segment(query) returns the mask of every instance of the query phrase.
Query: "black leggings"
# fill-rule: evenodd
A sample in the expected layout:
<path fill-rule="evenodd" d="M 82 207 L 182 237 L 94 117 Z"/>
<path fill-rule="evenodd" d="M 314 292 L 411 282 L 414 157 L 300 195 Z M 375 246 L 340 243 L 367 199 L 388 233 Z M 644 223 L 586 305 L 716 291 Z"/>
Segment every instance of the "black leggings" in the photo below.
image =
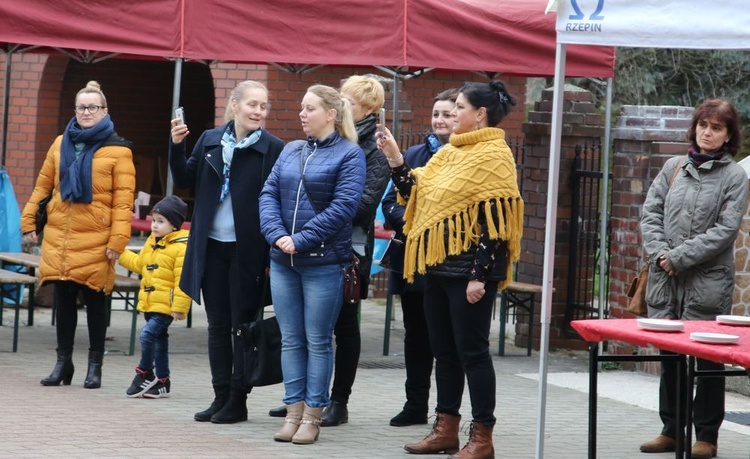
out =
<path fill-rule="evenodd" d="M 252 320 L 254 304 L 250 296 L 255 290 L 242 285 L 235 242 L 221 242 L 208 238 L 205 267 L 202 283 L 202 291 L 208 323 L 208 353 L 213 385 L 238 389 L 245 387 L 243 375 L 243 352 L 234 352 L 241 349 L 242 339 L 234 334 L 233 330 L 238 324 Z"/>
<path fill-rule="evenodd" d="M 334 329 L 336 345 L 334 379 L 331 392 L 331 400 L 346 404 L 349 399 L 355 378 L 361 350 L 361 338 L 358 317 L 361 303 L 353 304 L 345 303 L 342 307 Z"/>
<path fill-rule="evenodd" d="M 488 425 L 494 425 L 496 420 L 494 413 L 496 401 L 496 379 L 491 355 L 489 349 L 489 338 L 492 310 L 497 290 L 497 283 L 487 282 L 484 296 L 477 303 L 471 304 L 466 300 L 467 279 L 439 276 L 427 274 L 426 278 L 425 301 L 425 315 L 428 327 L 431 346 L 436 360 L 435 375 L 437 390 L 437 412 L 459 416 L 464 387 L 464 378 L 468 383 L 472 412 L 472 420 Z"/>
<path fill-rule="evenodd" d="M 72 281 L 55 281 L 54 286 L 54 298 L 56 313 L 57 352 L 68 354 L 73 351 L 78 318 L 77 303 L 78 293 L 82 293 L 86 311 L 89 336 L 89 351 L 104 352 L 107 326 L 107 315 L 104 291 L 95 291 L 85 286 Z"/>

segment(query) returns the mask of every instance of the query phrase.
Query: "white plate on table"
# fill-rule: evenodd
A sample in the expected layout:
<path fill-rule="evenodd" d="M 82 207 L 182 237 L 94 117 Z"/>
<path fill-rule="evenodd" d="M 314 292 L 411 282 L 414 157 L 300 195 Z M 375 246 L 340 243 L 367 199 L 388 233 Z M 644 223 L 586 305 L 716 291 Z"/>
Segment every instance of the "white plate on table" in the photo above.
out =
<path fill-rule="evenodd" d="M 746 316 L 728 315 L 719 315 L 716 317 L 716 321 L 723 324 L 743 326 L 750 326 L 750 317 Z"/>
<path fill-rule="evenodd" d="M 691 340 L 700 342 L 704 343 L 719 344 L 730 344 L 737 343 L 740 337 L 736 335 L 722 334 L 718 333 L 698 332 L 693 332 L 690 336 Z"/>
<path fill-rule="evenodd" d="M 679 321 L 664 319 L 658 319 L 640 318 L 636 320 L 638 328 L 653 331 L 675 332 L 684 330 L 684 323 Z"/>

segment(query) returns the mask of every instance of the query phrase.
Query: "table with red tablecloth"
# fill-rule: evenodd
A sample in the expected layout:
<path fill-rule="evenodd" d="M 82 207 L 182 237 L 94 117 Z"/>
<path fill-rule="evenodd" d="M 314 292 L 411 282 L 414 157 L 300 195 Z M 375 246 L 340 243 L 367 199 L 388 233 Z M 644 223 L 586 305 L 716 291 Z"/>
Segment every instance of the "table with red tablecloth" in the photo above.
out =
<path fill-rule="evenodd" d="M 681 365 L 687 365 L 687 381 L 678 381 L 677 391 L 680 384 L 685 384 L 686 403 L 689 426 L 692 419 L 692 390 L 695 377 L 738 376 L 748 376 L 745 370 L 717 372 L 695 370 L 695 358 L 699 358 L 750 369 L 750 327 L 724 324 L 714 321 L 682 321 L 685 330 L 674 332 L 643 330 L 638 328 L 637 319 L 593 319 L 572 321 L 571 325 L 586 341 L 590 342 L 589 418 L 589 458 L 596 458 L 596 394 L 598 363 L 606 361 L 677 361 Z M 650 345 L 660 350 L 672 352 L 676 355 L 635 355 L 600 356 L 598 352 L 598 343 L 607 340 L 617 340 L 643 347 Z M 731 344 L 711 344 L 694 341 L 689 337 L 693 332 L 716 333 L 739 336 L 737 343 Z M 676 457 L 690 456 L 691 429 L 688 428 L 684 443 L 678 433 Z M 684 362 L 687 355 L 689 362 Z"/>

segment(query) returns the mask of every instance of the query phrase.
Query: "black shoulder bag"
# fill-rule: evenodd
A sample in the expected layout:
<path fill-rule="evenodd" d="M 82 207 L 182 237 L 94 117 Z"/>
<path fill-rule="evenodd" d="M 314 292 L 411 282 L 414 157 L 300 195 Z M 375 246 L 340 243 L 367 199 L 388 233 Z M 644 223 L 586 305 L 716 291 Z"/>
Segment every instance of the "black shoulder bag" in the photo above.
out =
<path fill-rule="evenodd" d="M 244 381 L 246 387 L 264 386 L 277 384 L 283 381 L 283 377 L 281 365 L 281 334 L 279 325 L 275 316 L 264 318 L 264 306 L 260 304 L 254 322 L 240 324 L 235 330 L 236 335 L 241 338 L 243 347 Z M 262 290 L 261 299 L 266 296 L 267 280 Z"/>

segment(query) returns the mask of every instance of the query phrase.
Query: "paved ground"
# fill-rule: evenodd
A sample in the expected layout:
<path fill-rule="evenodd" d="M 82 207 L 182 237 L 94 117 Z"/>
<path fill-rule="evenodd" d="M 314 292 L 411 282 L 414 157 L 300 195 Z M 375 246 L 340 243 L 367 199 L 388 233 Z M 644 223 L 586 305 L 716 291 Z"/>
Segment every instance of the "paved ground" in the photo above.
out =
<path fill-rule="evenodd" d="M 205 315 L 201 307 L 194 308 L 194 328 L 188 329 L 183 322 L 171 327 L 172 398 L 155 400 L 125 398 L 124 392 L 132 378 L 137 356 L 123 355 L 128 346 L 130 313 L 114 312 L 103 370 L 103 387 L 98 390 L 84 390 L 87 338 L 84 311 L 80 313 L 74 360 L 77 369 L 71 387 L 42 387 L 38 381 L 49 373 L 54 363 L 55 336 L 48 309 L 38 309 L 34 327 L 21 327 L 18 353 L 11 353 L 12 327 L 8 326 L 11 310 L 5 309 L 5 324 L 0 329 L 0 458 L 80 457 L 85 458 L 290 458 L 313 457 L 336 458 L 407 458 L 402 445 L 426 435 L 430 426 L 388 427 L 388 420 L 399 411 L 404 401 L 403 382 L 402 326 L 398 309 L 391 325 L 390 355 L 383 357 L 384 301 L 367 301 L 362 310 L 363 353 L 350 405 L 350 424 L 324 429 L 317 444 L 308 446 L 277 443 L 271 440 L 281 421 L 267 416 L 267 410 L 280 404 L 282 385 L 255 389 L 248 399 L 250 420 L 233 426 L 193 422 L 192 414 L 207 407 L 212 397 L 205 344 L 206 340 Z M 671 454 L 644 455 L 638 452 L 639 444 L 659 433 L 660 423 L 655 411 L 656 377 L 624 372 L 606 372 L 600 377 L 599 458 L 670 458 Z M 508 347 L 507 351 L 515 356 L 495 357 L 498 401 L 494 439 L 497 458 L 534 458 L 538 406 L 538 353 L 526 358 L 524 350 Z M 551 355 L 543 457 L 571 459 L 586 457 L 587 435 L 586 353 L 557 352 Z M 725 421 L 721 434 L 719 452 L 721 458 L 749 458 L 750 428 Z M 750 412 L 747 398 L 733 395 L 727 403 L 729 411 Z M 468 418 L 469 405 L 466 393 L 463 413 Z M 493 350 L 497 349 L 497 335 L 493 337 Z"/>

